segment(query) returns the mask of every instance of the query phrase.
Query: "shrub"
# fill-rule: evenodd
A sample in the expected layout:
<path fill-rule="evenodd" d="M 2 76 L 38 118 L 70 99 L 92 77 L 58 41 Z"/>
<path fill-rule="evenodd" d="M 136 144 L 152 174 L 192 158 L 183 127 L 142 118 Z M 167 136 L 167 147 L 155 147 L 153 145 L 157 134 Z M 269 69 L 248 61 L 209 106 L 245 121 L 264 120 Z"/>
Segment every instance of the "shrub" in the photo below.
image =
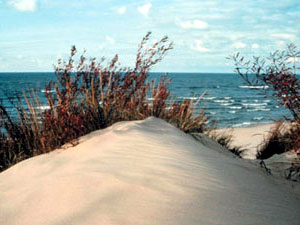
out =
<path fill-rule="evenodd" d="M 295 123 L 293 125 L 284 123 L 282 120 L 277 122 L 276 126 L 270 131 L 268 137 L 265 139 L 256 155 L 257 159 L 259 159 L 263 160 L 268 158 L 274 155 L 275 154 L 279 154 L 295 149 L 293 150 L 298 150 L 300 146 L 300 140 L 299 138 L 300 128 L 299 124 Z"/>
<path fill-rule="evenodd" d="M 299 69 L 296 64 L 300 58 L 300 53 L 294 44 L 290 44 L 285 51 L 276 51 L 267 58 L 253 57 L 253 60 L 247 60 L 238 53 L 231 57 L 235 64 L 235 70 L 246 83 L 250 85 L 261 85 L 271 87 L 272 95 L 278 100 L 279 104 L 287 108 L 290 112 L 293 118 L 291 128 L 282 133 L 280 122 L 274 131 L 270 135 L 260 153 L 258 153 L 258 157 L 263 159 L 271 156 L 276 153 L 280 153 L 285 151 L 294 149 L 295 151 L 299 151 L 300 147 L 300 84 L 296 72 Z"/>
<path fill-rule="evenodd" d="M 39 110 L 41 103 L 34 91 L 23 94 L 28 106 L 17 105 L 18 119 L 13 119 L 4 106 L 0 104 L 0 171 L 24 159 L 53 150 L 69 142 L 76 144 L 77 138 L 92 131 L 106 127 L 118 121 L 143 119 L 152 116 L 163 119 L 175 125 L 185 132 L 203 132 L 206 128 L 207 118 L 202 110 L 198 115 L 194 115 L 194 106 L 200 102 L 201 96 L 196 103 L 185 99 L 183 102 L 171 101 L 168 86 L 171 80 L 163 75 L 158 83 L 147 80 L 151 67 L 160 61 L 173 46 L 166 36 L 149 47 L 146 46 L 150 38 L 150 32 L 142 40 L 138 49 L 134 68 L 120 68 L 117 54 L 106 66 L 102 65 L 104 60 L 97 61 L 92 57 L 88 62 L 83 53 L 79 58 L 78 63 L 74 63 L 77 53 L 76 46 L 72 46 L 70 58 L 67 62 L 59 60 L 54 70 L 57 76 L 57 81 L 51 81 L 45 88 L 45 96 L 47 100 L 47 109 L 43 111 Z"/>
<path fill-rule="evenodd" d="M 253 57 L 253 60 L 245 60 L 245 58 L 238 53 L 233 56 L 232 58 L 235 64 L 235 70 L 240 76 L 244 81 L 250 85 L 265 85 L 270 86 L 273 91 L 273 96 L 278 100 L 280 105 L 282 105 L 288 109 L 291 113 L 295 121 L 300 122 L 300 85 L 299 80 L 296 73 L 297 69 L 296 62 L 298 62 L 300 58 L 300 53 L 295 45 L 289 44 L 286 51 L 276 51 L 273 53 L 271 53 L 269 57 L 265 59 L 258 57 Z"/>

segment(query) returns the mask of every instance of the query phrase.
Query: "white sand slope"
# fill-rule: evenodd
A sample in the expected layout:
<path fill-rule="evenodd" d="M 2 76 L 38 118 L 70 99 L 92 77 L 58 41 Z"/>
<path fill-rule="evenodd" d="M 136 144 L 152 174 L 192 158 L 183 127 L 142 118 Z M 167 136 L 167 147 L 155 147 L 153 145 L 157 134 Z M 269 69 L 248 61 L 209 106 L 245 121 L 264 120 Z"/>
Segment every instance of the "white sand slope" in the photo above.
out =
<path fill-rule="evenodd" d="M 300 217 L 300 201 L 299 196 L 290 191 L 288 186 L 277 183 L 273 177 L 268 175 L 261 169 L 245 161 L 234 158 L 217 150 L 209 149 L 189 136 L 163 121 L 153 118 L 142 121 L 126 122 L 118 123 L 107 129 L 95 132 L 82 138 L 80 144 L 67 150 L 60 150 L 23 161 L 0 174 L 0 225 L 106 225 L 110 224 L 131 225 L 147 224 L 166 225 L 183 225 L 236 224 L 241 225 L 268 224 L 273 225 L 292 224 L 299 225 Z"/>

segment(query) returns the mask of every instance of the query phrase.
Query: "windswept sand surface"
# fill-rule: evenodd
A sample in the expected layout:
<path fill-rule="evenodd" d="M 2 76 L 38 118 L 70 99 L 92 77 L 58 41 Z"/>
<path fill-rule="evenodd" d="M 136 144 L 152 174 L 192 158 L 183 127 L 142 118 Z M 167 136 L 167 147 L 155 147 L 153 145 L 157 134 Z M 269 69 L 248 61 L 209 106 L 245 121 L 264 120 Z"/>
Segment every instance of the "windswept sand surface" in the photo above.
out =
<path fill-rule="evenodd" d="M 155 118 L 150 118 L 144 121 L 124 122 L 118 123 L 104 130 L 94 132 L 82 138 L 78 146 L 65 150 L 60 150 L 23 161 L 0 174 L 0 224 L 7 225 L 106 225 L 110 224 L 131 225 L 143 224 L 170 225 L 182 224 L 193 225 L 226 224 L 230 225 L 293 224 L 298 225 L 300 220 L 300 198 L 290 190 L 288 186 L 276 182 L 275 178 L 266 174 L 263 170 L 246 161 L 234 158 L 218 149 L 209 149 L 189 136 L 163 121 Z"/>

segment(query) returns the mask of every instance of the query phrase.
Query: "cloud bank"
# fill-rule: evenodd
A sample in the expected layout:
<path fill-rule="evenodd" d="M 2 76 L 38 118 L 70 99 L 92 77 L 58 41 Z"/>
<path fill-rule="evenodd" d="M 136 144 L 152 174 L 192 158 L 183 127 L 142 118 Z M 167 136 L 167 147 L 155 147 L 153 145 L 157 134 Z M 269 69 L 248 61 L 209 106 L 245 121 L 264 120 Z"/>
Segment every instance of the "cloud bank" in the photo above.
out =
<path fill-rule="evenodd" d="M 36 2 L 37 4 L 36 0 L 9 0 L 8 3 L 12 6 L 19 11 L 32 11 L 32 12 L 36 10 Z"/>

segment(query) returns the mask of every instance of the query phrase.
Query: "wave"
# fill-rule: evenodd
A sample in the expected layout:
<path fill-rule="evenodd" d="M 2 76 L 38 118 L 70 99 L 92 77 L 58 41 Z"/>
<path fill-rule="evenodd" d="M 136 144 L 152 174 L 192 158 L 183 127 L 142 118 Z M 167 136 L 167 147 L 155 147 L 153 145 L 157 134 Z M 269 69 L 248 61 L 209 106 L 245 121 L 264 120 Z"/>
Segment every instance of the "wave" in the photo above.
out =
<path fill-rule="evenodd" d="M 255 89 L 267 89 L 270 87 L 268 85 L 262 86 L 252 86 L 248 85 L 250 86 L 246 85 L 242 85 L 238 87 L 240 88 Z"/>
<path fill-rule="evenodd" d="M 265 103 L 271 102 L 271 100 L 263 100 L 263 102 L 267 102 Z"/>
<path fill-rule="evenodd" d="M 180 99 L 185 99 L 192 100 L 196 100 L 200 98 L 198 97 L 177 97 Z"/>
<path fill-rule="evenodd" d="M 269 105 L 266 103 L 242 103 L 243 106 L 248 107 L 265 106 Z"/>
<path fill-rule="evenodd" d="M 233 109 L 242 109 L 242 106 L 231 106 L 228 108 Z"/>
<path fill-rule="evenodd" d="M 36 109 L 41 110 L 45 110 L 50 109 L 50 106 L 46 105 L 42 106 L 44 105 L 35 107 Z"/>
<path fill-rule="evenodd" d="M 41 92 L 44 93 L 54 93 L 56 91 L 54 90 L 55 89 L 49 90 L 42 89 Z"/>
<path fill-rule="evenodd" d="M 264 111 L 269 111 L 272 109 L 266 108 L 257 108 L 253 109 L 248 109 L 247 112 L 251 112 Z"/>
<path fill-rule="evenodd" d="M 253 120 L 259 121 L 264 119 L 264 117 L 254 117 Z"/>
<path fill-rule="evenodd" d="M 244 123 L 239 123 L 232 126 L 233 127 L 243 127 L 250 126 L 250 125 L 255 123 L 250 122 L 242 122 Z"/>
<path fill-rule="evenodd" d="M 223 100 L 217 99 L 219 100 L 214 100 L 214 102 L 219 103 L 228 103 L 230 101 L 228 100 Z"/>
<path fill-rule="evenodd" d="M 224 106 L 228 106 L 234 104 L 232 103 L 223 103 L 220 105 Z"/>
<path fill-rule="evenodd" d="M 216 97 L 203 97 L 204 100 L 212 100 L 216 99 Z"/>

